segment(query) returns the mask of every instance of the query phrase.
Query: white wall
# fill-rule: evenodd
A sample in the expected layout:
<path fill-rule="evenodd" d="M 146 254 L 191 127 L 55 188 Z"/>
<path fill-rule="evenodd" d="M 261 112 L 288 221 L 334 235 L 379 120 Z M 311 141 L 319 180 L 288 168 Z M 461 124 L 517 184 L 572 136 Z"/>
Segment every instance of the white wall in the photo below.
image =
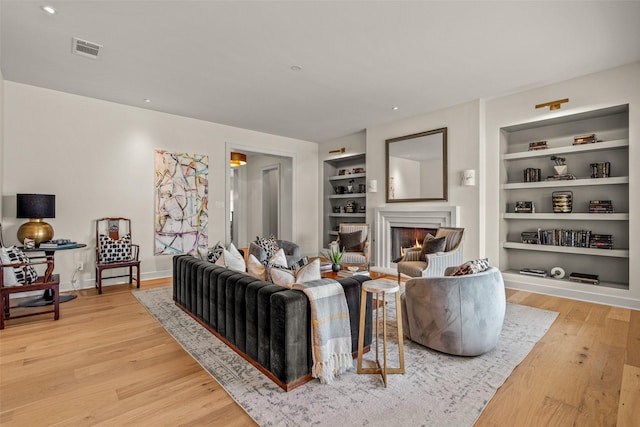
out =
<path fill-rule="evenodd" d="M 5 158 L 4 149 L 4 81 L 1 69 L 0 70 L 0 194 L 4 194 L 3 191 L 4 162 Z M 0 220 L 1 222 L 3 207 L 3 197 L 0 197 Z"/>
<path fill-rule="evenodd" d="M 68 289 L 76 261 L 85 262 L 85 269 L 80 279 L 92 287 L 94 254 L 94 219 L 105 216 L 124 216 L 132 219 L 134 240 L 141 245 L 142 275 L 144 279 L 171 275 L 171 256 L 153 256 L 154 172 L 154 149 L 161 149 L 209 155 L 209 243 L 224 241 L 227 226 L 225 181 L 228 168 L 225 143 L 243 146 L 268 147 L 276 151 L 290 153 L 295 157 L 294 176 L 296 192 L 294 199 L 294 239 L 305 253 L 315 253 L 318 246 L 318 148 L 317 144 L 98 100 L 6 81 L 4 87 L 4 107 L 3 200 L 2 214 L 5 239 L 14 244 L 16 232 L 21 220 L 15 219 L 15 194 L 19 192 L 39 192 L 57 194 L 56 218 L 51 220 L 56 236 L 88 243 L 87 249 L 62 252 L 56 256 L 56 271 L 60 273 L 63 289 Z"/>
<path fill-rule="evenodd" d="M 480 254 L 479 239 L 480 218 L 479 205 L 479 186 L 467 187 L 460 185 L 460 173 L 466 169 L 479 170 L 480 124 L 480 101 L 476 100 L 437 111 L 420 115 L 367 129 L 366 133 L 367 179 L 376 179 L 378 183 L 378 193 L 367 193 L 367 222 L 374 225 L 374 208 L 386 206 L 399 207 L 404 206 L 414 208 L 421 206 L 460 206 L 460 226 L 465 228 L 463 248 L 465 260 L 477 258 Z M 388 139 L 435 129 L 448 127 L 448 202 L 385 203 L 385 141 Z M 372 236 L 375 244 L 376 236 Z"/>

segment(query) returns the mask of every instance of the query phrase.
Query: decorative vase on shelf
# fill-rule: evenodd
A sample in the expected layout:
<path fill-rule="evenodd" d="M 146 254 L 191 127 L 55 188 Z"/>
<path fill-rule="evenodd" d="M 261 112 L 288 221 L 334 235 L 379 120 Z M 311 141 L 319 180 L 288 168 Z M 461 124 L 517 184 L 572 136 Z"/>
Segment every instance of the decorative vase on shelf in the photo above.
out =
<path fill-rule="evenodd" d="M 335 272 L 339 272 L 341 268 L 340 264 L 332 264 L 332 271 Z"/>
<path fill-rule="evenodd" d="M 557 175 L 566 175 L 568 171 L 568 166 L 565 164 L 561 165 L 555 165 L 554 168 L 555 170 Z"/>

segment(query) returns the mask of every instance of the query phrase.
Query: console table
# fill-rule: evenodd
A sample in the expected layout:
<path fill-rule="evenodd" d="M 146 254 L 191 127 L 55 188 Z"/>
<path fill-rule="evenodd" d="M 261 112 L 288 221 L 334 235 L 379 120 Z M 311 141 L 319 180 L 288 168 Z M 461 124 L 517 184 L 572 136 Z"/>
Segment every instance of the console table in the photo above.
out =
<path fill-rule="evenodd" d="M 45 275 L 51 275 L 54 269 L 55 253 L 59 251 L 84 248 L 88 245 L 79 243 L 78 244 L 66 245 L 55 248 L 38 248 L 40 247 L 30 248 L 23 247 L 19 248 L 25 253 L 44 252 L 45 257 L 50 257 L 53 261 L 47 268 Z M 54 292 L 50 288 L 44 291 L 42 296 L 37 298 L 26 300 L 19 303 L 18 306 L 23 307 L 36 307 L 54 304 Z M 59 295 L 59 302 L 65 302 L 77 298 L 75 294 Z"/>

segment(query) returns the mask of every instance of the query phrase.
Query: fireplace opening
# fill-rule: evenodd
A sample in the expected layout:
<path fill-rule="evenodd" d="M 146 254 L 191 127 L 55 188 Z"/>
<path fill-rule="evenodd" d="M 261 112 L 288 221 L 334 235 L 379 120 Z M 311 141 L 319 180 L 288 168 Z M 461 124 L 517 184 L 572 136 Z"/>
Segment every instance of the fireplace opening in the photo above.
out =
<path fill-rule="evenodd" d="M 421 246 L 427 234 L 435 235 L 437 229 L 433 228 L 403 227 L 399 227 L 391 226 L 391 254 L 390 258 L 393 263 L 397 263 L 403 258 L 405 250 L 412 247 Z"/>

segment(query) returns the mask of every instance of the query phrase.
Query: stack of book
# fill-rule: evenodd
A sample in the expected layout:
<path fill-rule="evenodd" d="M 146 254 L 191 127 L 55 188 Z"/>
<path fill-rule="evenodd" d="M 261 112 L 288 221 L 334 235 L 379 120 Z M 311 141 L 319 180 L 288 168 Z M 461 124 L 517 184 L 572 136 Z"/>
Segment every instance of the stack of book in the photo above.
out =
<path fill-rule="evenodd" d="M 593 143 L 597 142 L 596 135 L 594 134 L 587 134 L 583 135 L 575 136 L 574 139 L 573 145 L 577 145 Z"/>
<path fill-rule="evenodd" d="M 517 213 L 535 213 L 535 209 L 534 205 L 532 201 L 517 201 L 515 204 L 514 212 Z"/>
<path fill-rule="evenodd" d="M 550 181 L 567 180 L 575 180 L 576 176 L 572 174 L 557 174 L 559 175 L 554 175 L 546 177 L 546 181 Z"/>
<path fill-rule="evenodd" d="M 578 273 L 572 272 L 569 276 L 570 281 L 592 284 L 599 284 L 599 276 L 597 275 L 582 273 Z"/>
<path fill-rule="evenodd" d="M 546 270 L 538 269 L 524 268 L 519 270 L 520 274 L 539 277 L 545 277 L 548 275 L 547 274 Z"/>
<path fill-rule="evenodd" d="M 613 236 L 610 234 L 592 234 L 590 240 L 589 248 L 606 249 L 613 249 Z"/>
<path fill-rule="evenodd" d="M 39 248 L 42 249 L 58 249 L 74 247 L 78 245 L 78 242 L 73 242 L 68 239 L 56 239 L 58 240 L 53 240 L 45 242 L 40 243 Z"/>
<path fill-rule="evenodd" d="M 337 273 L 338 277 L 351 277 L 355 275 L 357 275 L 370 276 L 369 271 L 363 270 L 353 271 L 345 270 L 341 270 Z"/>
<path fill-rule="evenodd" d="M 527 168 L 523 170 L 524 180 L 524 182 L 540 182 L 542 178 L 541 175 L 541 169 L 537 168 Z"/>
<path fill-rule="evenodd" d="M 614 213 L 613 205 L 611 200 L 591 200 L 589 203 L 589 213 Z"/>
<path fill-rule="evenodd" d="M 540 244 L 540 240 L 539 236 L 538 231 L 526 231 L 521 233 L 521 241 L 522 243 L 531 244 Z"/>
<path fill-rule="evenodd" d="M 320 267 L 320 271 L 323 272 L 328 272 L 332 270 L 332 264 L 329 262 L 321 262 Z"/>
<path fill-rule="evenodd" d="M 546 245 L 559 246 L 578 247 L 589 248 L 592 234 L 590 230 L 573 230 L 551 229 L 549 230 L 538 230 L 540 244 Z"/>
<path fill-rule="evenodd" d="M 539 141 L 535 142 L 530 142 L 529 145 L 529 151 L 545 149 L 548 148 L 547 143 L 547 141 Z"/>

